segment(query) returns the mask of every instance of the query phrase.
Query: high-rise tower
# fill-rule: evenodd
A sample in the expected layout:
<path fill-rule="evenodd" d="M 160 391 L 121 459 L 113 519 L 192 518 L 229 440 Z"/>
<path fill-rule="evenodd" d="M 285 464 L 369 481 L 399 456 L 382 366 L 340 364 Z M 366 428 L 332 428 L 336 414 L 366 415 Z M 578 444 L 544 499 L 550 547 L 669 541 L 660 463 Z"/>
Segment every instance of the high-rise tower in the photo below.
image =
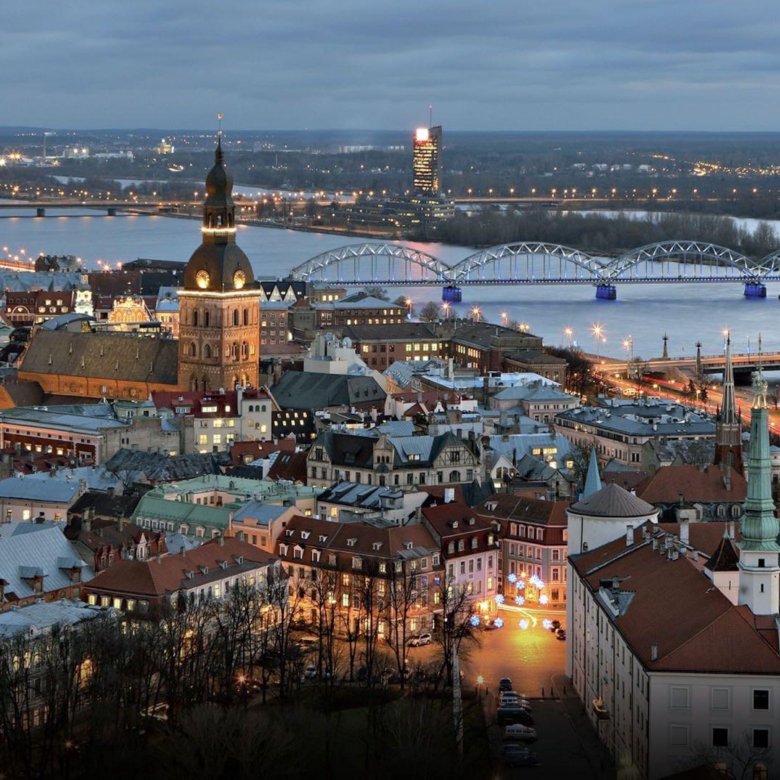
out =
<path fill-rule="evenodd" d="M 235 208 L 232 198 L 233 179 L 225 164 L 220 135 L 215 154 L 215 163 L 206 178 L 206 196 L 203 207 L 202 242 L 188 261 L 184 278 L 184 289 L 179 293 L 180 315 L 178 382 L 180 388 L 194 390 L 232 389 L 237 385 L 258 387 L 259 374 L 259 311 L 260 291 L 256 284 L 249 259 L 236 243 Z"/>
<path fill-rule="evenodd" d="M 432 197 L 439 197 L 441 190 L 441 158 L 442 126 L 435 126 L 427 128 L 418 128 L 415 132 L 413 143 L 413 187 L 416 193 Z"/>
<path fill-rule="evenodd" d="M 725 467 L 731 466 L 741 474 L 743 471 L 743 465 L 741 431 L 741 421 L 736 406 L 734 381 L 731 354 L 730 333 L 726 340 L 725 356 L 724 377 L 721 407 L 719 411 L 716 423 L 715 450 L 714 464 L 721 464 Z"/>
<path fill-rule="evenodd" d="M 753 389 L 754 395 L 751 412 L 751 434 L 748 470 L 748 488 L 741 525 L 741 533 L 739 567 L 740 576 L 739 589 L 739 603 L 748 605 L 755 615 L 774 615 L 780 611 L 780 575 L 778 535 L 780 531 L 780 525 L 774 514 L 774 503 L 771 490 L 771 462 L 768 431 L 767 384 L 760 369 L 753 374 Z"/>

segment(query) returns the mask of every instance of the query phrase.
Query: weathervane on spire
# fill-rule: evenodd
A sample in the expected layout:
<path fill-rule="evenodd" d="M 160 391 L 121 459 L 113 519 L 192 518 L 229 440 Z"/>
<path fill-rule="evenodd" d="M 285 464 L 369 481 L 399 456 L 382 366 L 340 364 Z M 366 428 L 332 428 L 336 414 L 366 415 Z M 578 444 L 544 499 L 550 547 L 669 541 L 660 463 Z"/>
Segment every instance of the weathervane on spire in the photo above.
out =
<path fill-rule="evenodd" d="M 219 111 L 217 115 L 218 123 L 218 140 L 221 140 L 222 136 L 223 136 L 222 121 L 224 117 L 224 113 Z"/>

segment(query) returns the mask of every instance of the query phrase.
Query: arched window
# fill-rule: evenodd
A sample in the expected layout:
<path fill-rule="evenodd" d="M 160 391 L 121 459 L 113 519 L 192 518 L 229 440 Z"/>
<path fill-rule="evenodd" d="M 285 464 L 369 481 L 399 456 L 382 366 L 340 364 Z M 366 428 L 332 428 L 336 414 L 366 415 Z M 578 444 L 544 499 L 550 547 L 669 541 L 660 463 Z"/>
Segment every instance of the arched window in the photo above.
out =
<path fill-rule="evenodd" d="M 231 347 L 231 355 L 234 360 L 238 360 L 239 354 L 239 349 L 238 344 L 234 342 Z"/>
<path fill-rule="evenodd" d="M 195 342 L 191 342 L 189 346 L 189 353 L 191 357 L 196 357 L 197 355 L 197 346 Z"/>
<path fill-rule="evenodd" d="M 248 346 L 247 342 L 242 342 L 241 347 L 241 355 L 242 359 L 246 359 L 248 356 Z"/>
<path fill-rule="evenodd" d="M 203 358 L 205 359 L 209 359 L 212 357 L 212 353 L 211 348 L 209 344 L 205 344 L 203 348 Z"/>
<path fill-rule="evenodd" d="M 210 325 L 210 313 L 207 309 L 204 313 L 204 326 L 207 327 Z"/>
<path fill-rule="evenodd" d="M 238 309 L 234 309 L 233 312 L 233 325 L 238 327 L 239 323 L 239 314 Z"/>
<path fill-rule="evenodd" d="M 193 326 L 198 326 L 198 311 L 194 309 L 192 316 L 192 322 Z"/>
<path fill-rule="evenodd" d="M 460 475 L 459 471 L 454 470 L 450 472 L 449 479 L 450 482 L 456 482 L 460 481 Z"/>
<path fill-rule="evenodd" d="M 243 325 L 246 326 L 249 324 L 249 313 L 248 308 L 245 307 L 243 310 Z"/>

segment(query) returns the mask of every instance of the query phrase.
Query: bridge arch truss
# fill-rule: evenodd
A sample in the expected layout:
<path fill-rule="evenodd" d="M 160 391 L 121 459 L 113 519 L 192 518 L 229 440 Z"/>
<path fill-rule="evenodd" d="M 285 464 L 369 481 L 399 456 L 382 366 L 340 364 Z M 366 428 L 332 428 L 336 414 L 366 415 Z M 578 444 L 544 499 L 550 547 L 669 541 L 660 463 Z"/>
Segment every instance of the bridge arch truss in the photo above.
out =
<path fill-rule="evenodd" d="M 739 281 L 759 283 L 767 273 L 763 265 L 734 250 L 708 242 L 680 240 L 653 243 L 637 248 L 616 258 L 604 267 L 605 280 L 610 284 L 620 282 L 685 282 L 708 281 Z"/>
<path fill-rule="evenodd" d="M 604 273 L 604 265 L 602 260 L 582 251 L 561 245 L 539 242 L 519 242 L 490 247 L 470 255 L 452 267 L 452 279 L 457 283 L 480 284 L 552 284 L 601 283 Z"/>
<path fill-rule="evenodd" d="M 388 242 L 367 242 L 360 244 L 348 245 L 321 253 L 292 269 L 291 274 L 293 278 L 309 281 L 321 280 L 349 285 L 374 284 L 446 284 L 450 282 L 451 267 L 434 256 L 410 246 Z"/>

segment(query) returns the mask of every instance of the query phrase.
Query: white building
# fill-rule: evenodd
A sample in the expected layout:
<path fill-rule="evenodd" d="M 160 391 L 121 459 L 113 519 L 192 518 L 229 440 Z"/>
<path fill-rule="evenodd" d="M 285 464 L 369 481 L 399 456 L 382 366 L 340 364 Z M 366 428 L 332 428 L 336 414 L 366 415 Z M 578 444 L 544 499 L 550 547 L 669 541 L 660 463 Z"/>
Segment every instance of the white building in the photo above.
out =
<path fill-rule="evenodd" d="M 762 778 L 780 777 L 780 578 L 778 534 L 780 530 L 771 496 L 771 475 L 765 383 L 759 373 L 754 379 L 748 494 L 738 534 L 727 523 L 682 521 L 671 524 L 655 524 L 651 516 L 637 529 L 639 499 L 626 506 L 624 517 L 599 518 L 592 506 L 603 499 L 607 487 L 580 502 L 590 506 L 590 516 L 576 503 L 569 514 L 569 575 L 567 671 L 602 741 L 630 775 L 652 780 L 697 767 L 717 769 L 727 777 Z"/>

